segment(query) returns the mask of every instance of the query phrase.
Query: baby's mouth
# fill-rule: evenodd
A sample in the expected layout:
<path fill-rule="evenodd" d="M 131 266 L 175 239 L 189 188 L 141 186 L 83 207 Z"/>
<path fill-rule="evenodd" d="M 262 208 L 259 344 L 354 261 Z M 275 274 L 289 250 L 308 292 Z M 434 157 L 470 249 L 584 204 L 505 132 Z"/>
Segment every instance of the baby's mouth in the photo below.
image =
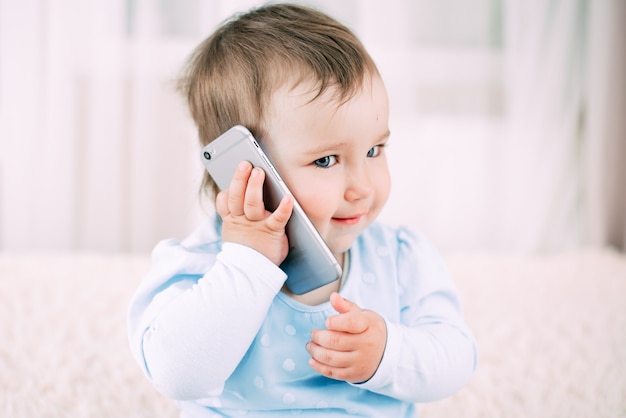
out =
<path fill-rule="evenodd" d="M 334 220 L 333 221 L 346 225 L 352 225 L 357 224 L 364 215 L 365 214 L 360 214 L 356 215 L 347 217 L 337 217 L 331 218 Z"/>

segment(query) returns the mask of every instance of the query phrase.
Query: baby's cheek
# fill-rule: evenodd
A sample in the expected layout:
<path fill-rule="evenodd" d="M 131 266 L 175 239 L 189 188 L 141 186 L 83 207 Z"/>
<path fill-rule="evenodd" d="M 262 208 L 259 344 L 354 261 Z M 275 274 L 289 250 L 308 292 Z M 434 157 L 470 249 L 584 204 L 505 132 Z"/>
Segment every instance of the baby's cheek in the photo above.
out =
<path fill-rule="evenodd" d="M 326 229 L 329 221 L 332 216 L 332 214 L 330 210 L 324 206 L 325 199 L 322 193 L 315 196 L 309 196 L 309 195 L 299 198 L 297 195 L 296 198 L 307 216 L 318 230 L 321 234 L 321 229 Z"/>

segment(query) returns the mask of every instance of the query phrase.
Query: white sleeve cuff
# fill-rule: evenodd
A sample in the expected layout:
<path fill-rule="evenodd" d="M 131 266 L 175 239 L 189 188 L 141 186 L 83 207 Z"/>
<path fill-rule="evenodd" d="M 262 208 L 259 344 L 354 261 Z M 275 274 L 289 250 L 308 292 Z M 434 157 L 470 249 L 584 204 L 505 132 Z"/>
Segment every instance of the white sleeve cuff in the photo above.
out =
<path fill-rule="evenodd" d="M 382 389 L 393 383 L 400 358 L 403 338 L 402 333 L 398 326 L 385 320 L 387 331 L 387 339 L 384 353 L 381 361 L 374 375 L 367 381 L 356 386 L 376 392 L 378 392 Z"/>
<path fill-rule="evenodd" d="M 285 273 L 269 259 L 259 252 L 245 245 L 229 242 L 222 244 L 222 251 L 218 254 L 217 259 L 226 265 L 230 266 L 241 272 L 245 277 L 254 277 L 259 279 L 277 293 L 284 283 L 287 277 Z"/>

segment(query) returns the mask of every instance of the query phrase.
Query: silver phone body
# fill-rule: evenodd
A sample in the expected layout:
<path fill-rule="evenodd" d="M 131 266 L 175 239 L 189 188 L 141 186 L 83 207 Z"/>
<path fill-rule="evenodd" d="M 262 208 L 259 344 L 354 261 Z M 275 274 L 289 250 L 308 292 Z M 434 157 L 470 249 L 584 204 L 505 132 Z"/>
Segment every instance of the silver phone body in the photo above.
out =
<path fill-rule="evenodd" d="M 341 277 L 342 269 L 338 262 L 295 198 L 293 212 L 286 226 L 286 232 L 289 243 L 289 253 L 280 266 L 287 275 L 286 285 L 291 292 L 300 295 L 337 280 Z M 253 166 L 262 168 L 266 173 L 264 185 L 264 198 L 265 206 L 268 211 L 274 211 L 285 194 L 293 195 L 289 190 L 263 150 L 248 129 L 240 125 L 236 125 L 205 146 L 202 151 L 202 160 L 206 169 L 221 190 L 228 188 L 239 163 L 244 160 L 250 162 Z"/>

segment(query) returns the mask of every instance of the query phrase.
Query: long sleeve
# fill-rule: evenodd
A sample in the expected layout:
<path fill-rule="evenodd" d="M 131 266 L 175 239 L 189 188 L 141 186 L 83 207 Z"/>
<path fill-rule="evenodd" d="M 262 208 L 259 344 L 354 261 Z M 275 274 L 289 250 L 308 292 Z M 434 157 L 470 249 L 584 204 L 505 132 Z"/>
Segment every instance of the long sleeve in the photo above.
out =
<path fill-rule="evenodd" d="M 375 375 L 368 382 L 358 385 L 374 392 L 410 402 L 424 402 L 437 400 L 453 394 L 470 381 L 477 366 L 477 350 L 474 339 L 464 322 L 456 290 L 440 256 L 425 240 L 405 230 L 400 230 L 397 269 L 401 296 L 400 321 L 391 321 L 385 317 L 388 333 L 387 342 L 383 359 Z"/>
<path fill-rule="evenodd" d="M 129 325 L 131 344 L 136 358 L 155 387 L 167 396 L 176 399 L 199 399 L 217 395 L 222 390 L 224 383 L 236 368 L 252 342 L 273 300 L 287 277 L 281 270 L 258 252 L 238 244 L 226 243 L 216 255 L 200 251 L 195 253 L 171 242 L 166 242 L 155 250 L 159 259 L 155 266 L 161 279 L 146 279 L 145 288 L 139 290 L 131 306 Z M 173 267 L 163 268 L 164 260 L 177 260 L 174 264 L 186 265 L 184 269 Z"/>

